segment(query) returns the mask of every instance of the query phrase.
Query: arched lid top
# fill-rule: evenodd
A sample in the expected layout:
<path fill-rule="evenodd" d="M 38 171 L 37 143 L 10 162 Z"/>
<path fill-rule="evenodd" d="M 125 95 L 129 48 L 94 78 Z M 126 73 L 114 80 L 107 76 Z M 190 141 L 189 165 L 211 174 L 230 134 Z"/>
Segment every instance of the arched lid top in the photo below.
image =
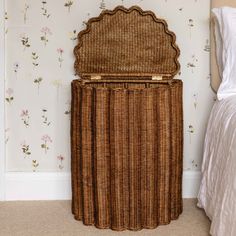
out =
<path fill-rule="evenodd" d="M 87 28 L 79 33 L 78 38 L 78 45 L 75 47 L 74 52 L 76 58 L 75 63 L 75 68 L 76 74 L 82 78 L 95 75 L 102 76 L 163 76 L 170 79 L 179 72 L 180 66 L 178 59 L 180 52 L 176 42 L 176 37 L 174 33 L 168 30 L 168 26 L 165 20 L 157 18 L 153 12 L 149 11 L 144 11 L 140 8 L 136 6 L 127 9 L 122 6 L 118 6 L 113 11 L 107 10 L 103 11 L 99 17 L 90 19 L 87 24 Z"/>

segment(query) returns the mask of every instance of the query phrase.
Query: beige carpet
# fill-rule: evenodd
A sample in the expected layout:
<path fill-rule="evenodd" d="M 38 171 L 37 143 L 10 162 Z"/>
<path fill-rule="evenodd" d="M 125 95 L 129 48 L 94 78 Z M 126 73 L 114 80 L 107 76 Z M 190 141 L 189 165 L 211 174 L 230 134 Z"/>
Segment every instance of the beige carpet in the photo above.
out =
<path fill-rule="evenodd" d="M 143 230 L 136 232 L 128 231 L 120 232 L 116 232 L 109 230 L 99 230 L 91 226 L 85 226 L 80 222 L 74 220 L 70 210 L 70 201 L 66 201 L 22 202 L 0 202 L 0 236 L 109 236 L 117 235 L 122 236 L 180 236 L 209 236 L 209 231 L 210 223 L 204 212 L 196 207 L 196 200 L 184 200 L 184 212 L 177 221 L 173 221 L 170 225 L 165 226 L 161 226 L 153 230 Z"/>

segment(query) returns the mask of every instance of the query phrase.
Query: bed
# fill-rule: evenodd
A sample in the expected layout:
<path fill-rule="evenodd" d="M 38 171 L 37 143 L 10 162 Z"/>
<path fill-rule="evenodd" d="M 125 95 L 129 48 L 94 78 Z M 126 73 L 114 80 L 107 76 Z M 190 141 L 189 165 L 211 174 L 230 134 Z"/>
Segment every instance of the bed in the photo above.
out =
<path fill-rule="evenodd" d="M 216 93 L 218 98 L 213 107 L 210 116 L 206 133 L 202 169 L 202 180 L 198 197 L 198 206 L 204 209 L 207 215 L 211 220 L 211 225 L 210 234 L 214 236 L 236 236 L 236 150 L 236 93 L 232 89 L 236 86 L 231 86 L 230 91 L 224 97 L 220 91 L 225 80 L 220 78 L 225 76 L 224 69 L 222 73 L 218 57 L 219 51 L 217 51 L 216 43 L 217 39 L 216 35 L 212 36 L 215 32 L 215 24 L 211 23 L 211 28 L 211 86 Z M 212 8 L 227 6 L 236 8 L 236 0 L 212 0 Z M 235 77 L 236 73 L 233 74 L 230 70 L 230 75 Z M 234 37 L 234 47 L 235 49 L 236 41 Z M 236 18 L 236 9 L 234 9 Z M 222 42 L 226 45 L 228 42 Z"/>

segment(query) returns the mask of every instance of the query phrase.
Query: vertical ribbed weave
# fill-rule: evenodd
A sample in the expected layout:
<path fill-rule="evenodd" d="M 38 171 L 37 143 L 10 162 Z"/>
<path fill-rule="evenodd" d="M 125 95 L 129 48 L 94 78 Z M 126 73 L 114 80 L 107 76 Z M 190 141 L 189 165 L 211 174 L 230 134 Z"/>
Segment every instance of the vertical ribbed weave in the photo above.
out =
<path fill-rule="evenodd" d="M 172 220 L 178 218 L 182 211 L 182 189 L 183 123 L 182 100 L 182 82 L 177 80 L 169 84 L 152 84 L 149 88 L 145 88 L 145 84 L 137 88 L 126 86 L 110 87 L 108 83 L 102 86 L 82 85 L 76 81 L 72 83 L 72 123 L 71 127 L 72 169 L 72 210 L 77 220 L 81 220 L 88 225 L 94 224 L 97 228 L 110 228 L 116 230 L 139 230 L 143 228 L 154 228 L 160 225 L 167 224 Z"/>

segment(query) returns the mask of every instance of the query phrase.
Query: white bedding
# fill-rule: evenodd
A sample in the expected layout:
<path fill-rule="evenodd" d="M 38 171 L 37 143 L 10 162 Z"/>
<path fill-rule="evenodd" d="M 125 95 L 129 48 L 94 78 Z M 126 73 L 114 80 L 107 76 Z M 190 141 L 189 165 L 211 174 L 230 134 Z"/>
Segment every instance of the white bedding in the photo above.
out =
<path fill-rule="evenodd" d="M 236 236 L 236 96 L 232 96 L 220 101 L 216 101 L 211 112 L 211 113 L 206 134 L 202 170 L 202 181 L 198 197 L 198 206 L 205 209 L 205 212 L 212 221 L 210 234 L 214 236 Z"/>
<path fill-rule="evenodd" d="M 219 8 L 215 8 L 211 10 L 214 14 L 216 23 L 215 28 L 216 50 L 217 60 L 222 81 L 219 88 L 217 92 L 217 96 L 219 100 L 223 99 L 236 94 L 236 80 L 235 76 L 236 72 L 236 8 L 226 7 Z"/>

